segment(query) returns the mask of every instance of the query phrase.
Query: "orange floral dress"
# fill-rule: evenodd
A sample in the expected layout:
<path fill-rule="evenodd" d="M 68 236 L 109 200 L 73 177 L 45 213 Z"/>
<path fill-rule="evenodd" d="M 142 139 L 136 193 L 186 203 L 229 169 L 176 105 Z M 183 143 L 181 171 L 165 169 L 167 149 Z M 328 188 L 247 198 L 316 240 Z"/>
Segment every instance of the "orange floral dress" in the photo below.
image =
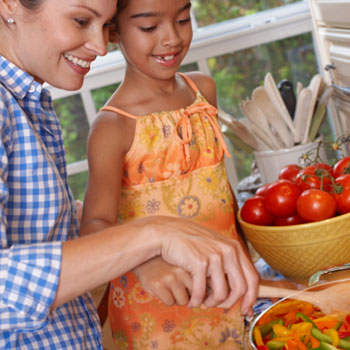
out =
<path fill-rule="evenodd" d="M 218 125 L 216 109 L 207 102 L 193 82 L 187 76 L 181 75 L 196 92 L 195 101 L 188 107 L 178 110 L 154 113 L 143 116 L 135 116 L 115 108 L 107 106 L 102 109 L 116 112 L 136 120 L 136 125 L 134 141 L 125 159 L 119 216 L 120 224 L 146 216 L 157 215 L 177 216 L 189 219 L 229 237 L 236 238 L 233 198 L 225 170 L 223 154 L 228 153 Z M 228 310 L 217 308 L 197 308 L 191 309 L 184 306 L 166 306 L 158 299 L 148 294 L 132 272 L 111 281 L 108 310 L 113 337 L 117 350 L 150 350 L 157 349 L 161 350 L 222 349 L 227 350 L 242 348 L 243 321 L 238 305 Z"/>

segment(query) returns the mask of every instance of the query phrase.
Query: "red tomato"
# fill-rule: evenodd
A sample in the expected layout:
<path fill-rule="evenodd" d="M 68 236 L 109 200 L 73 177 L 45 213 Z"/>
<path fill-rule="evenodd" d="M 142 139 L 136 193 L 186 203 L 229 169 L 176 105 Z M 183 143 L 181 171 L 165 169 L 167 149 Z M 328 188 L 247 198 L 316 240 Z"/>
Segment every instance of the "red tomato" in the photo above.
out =
<path fill-rule="evenodd" d="M 249 223 L 257 225 L 269 225 L 273 222 L 273 217 L 271 213 L 267 209 L 264 202 L 264 198 L 260 196 L 254 196 L 245 201 L 241 209 L 241 216 L 243 220 Z"/>
<path fill-rule="evenodd" d="M 306 221 L 297 214 L 295 214 L 293 215 L 285 218 L 279 217 L 275 217 L 273 223 L 276 226 L 281 226 L 294 225 L 306 223 L 304 222 Z"/>
<path fill-rule="evenodd" d="M 341 214 L 349 213 L 350 211 L 350 188 L 346 188 L 340 193 L 335 195 L 337 210 L 338 213 Z"/>
<path fill-rule="evenodd" d="M 309 222 L 324 220 L 334 216 L 336 212 L 336 201 L 333 195 L 325 191 L 317 189 L 310 189 L 302 192 L 297 201 L 297 211 L 300 216 L 305 220 Z"/>
<path fill-rule="evenodd" d="M 297 199 L 301 192 L 300 188 L 294 183 L 291 181 L 282 179 L 278 180 L 271 184 L 267 190 L 265 197 L 265 204 L 268 210 L 275 216 L 283 217 L 287 217 L 291 216 L 296 213 L 296 205 Z"/>
<path fill-rule="evenodd" d="M 313 188 L 318 189 L 322 189 L 329 192 L 332 188 L 332 183 L 333 171 L 331 166 L 327 164 L 323 163 L 316 163 L 316 164 L 308 166 L 300 170 L 299 174 L 297 176 L 296 180 L 296 184 L 300 187 L 302 191 Z"/>
<path fill-rule="evenodd" d="M 345 189 L 345 188 L 350 187 L 350 174 L 344 174 L 339 176 L 335 179 L 335 184 L 339 186 L 335 186 L 337 187 L 341 186 L 341 187 Z"/>
<path fill-rule="evenodd" d="M 350 212 L 350 174 L 343 174 L 336 178 L 335 183 L 334 190 L 333 194 L 336 200 L 337 204 L 337 212 L 340 214 L 344 214 Z"/>
<path fill-rule="evenodd" d="M 345 157 L 336 162 L 336 163 L 333 168 L 334 177 L 336 177 L 336 178 L 343 174 L 350 174 L 350 156 L 346 156 L 348 157 Z"/>
<path fill-rule="evenodd" d="M 261 186 L 260 186 L 257 190 L 255 194 L 256 195 L 264 197 L 268 188 L 270 184 L 265 184 Z"/>
<path fill-rule="evenodd" d="M 289 180 L 293 182 L 296 182 L 296 178 L 298 174 L 301 169 L 301 167 L 295 164 L 291 164 L 284 166 L 280 171 L 279 175 L 279 179 L 285 179 Z"/>

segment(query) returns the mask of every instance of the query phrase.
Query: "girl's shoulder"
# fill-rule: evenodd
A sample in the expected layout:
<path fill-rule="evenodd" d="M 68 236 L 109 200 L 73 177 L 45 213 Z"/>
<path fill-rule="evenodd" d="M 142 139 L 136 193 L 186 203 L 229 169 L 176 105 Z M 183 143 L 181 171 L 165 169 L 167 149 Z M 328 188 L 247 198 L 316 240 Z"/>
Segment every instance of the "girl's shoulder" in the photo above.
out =
<path fill-rule="evenodd" d="M 198 71 L 194 71 L 192 72 L 188 72 L 183 75 L 185 75 L 190 79 L 191 79 L 201 93 L 206 99 L 209 103 L 215 106 L 217 101 L 216 96 L 216 85 L 214 79 L 210 76 Z"/>
<path fill-rule="evenodd" d="M 129 149 L 133 139 L 135 127 L 134 119 L 126 118 L 122 114 L 112 110 L 100 110 L 94 120 L 90 128 L 88 140 L 90 144 L 97 145 L 101 145 L 101 149 L 119 149 L 125 152 Z"/>

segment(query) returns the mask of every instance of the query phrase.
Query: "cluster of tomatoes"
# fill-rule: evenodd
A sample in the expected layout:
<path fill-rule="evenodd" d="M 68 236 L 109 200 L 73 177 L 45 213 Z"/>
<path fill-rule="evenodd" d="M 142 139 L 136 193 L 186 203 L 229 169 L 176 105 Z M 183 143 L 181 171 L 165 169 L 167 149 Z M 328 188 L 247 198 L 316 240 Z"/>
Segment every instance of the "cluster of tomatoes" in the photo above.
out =
<path fill-rule="evenodd" d="M 278 180 L 270 184 L 265 184 L 258 189 L 253 197 L 246 200 L 241 209 L 241 216 L 243 220 L 249 223 L 259 225 L 272 225 L 277 226 L 292 225 L 323 220 L 330 218 L 334 216 L 350 212 L 350 155 L 337 161 L 334 166 L 324 163 L 316 163 L 303 167 L 293 164 L 288 165 L 281 169 Z"/>

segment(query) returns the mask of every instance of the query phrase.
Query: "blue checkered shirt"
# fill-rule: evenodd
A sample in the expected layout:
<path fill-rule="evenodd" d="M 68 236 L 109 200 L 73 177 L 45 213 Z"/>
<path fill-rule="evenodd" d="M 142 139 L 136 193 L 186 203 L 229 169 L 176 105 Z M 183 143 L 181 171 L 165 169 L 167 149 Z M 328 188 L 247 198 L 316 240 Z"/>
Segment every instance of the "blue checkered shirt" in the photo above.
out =
<path fill-rule="evenodd" d="M 42 350 L 53 349 L 102 349 L 99 322 L 92 299 L 88 294 L 79 297 L 51 311 L 50 307 L 54 301 L 60 273 L 62 251 L 61 242 L 76 237 L 78 230 L 74 201 L 68 186 L 63 142 L 59 122 L 53 110 L 50 94 L 29 75 L 0 56 L 0 236 L 1 240 L 0 261 L 0 349 Z"/>

